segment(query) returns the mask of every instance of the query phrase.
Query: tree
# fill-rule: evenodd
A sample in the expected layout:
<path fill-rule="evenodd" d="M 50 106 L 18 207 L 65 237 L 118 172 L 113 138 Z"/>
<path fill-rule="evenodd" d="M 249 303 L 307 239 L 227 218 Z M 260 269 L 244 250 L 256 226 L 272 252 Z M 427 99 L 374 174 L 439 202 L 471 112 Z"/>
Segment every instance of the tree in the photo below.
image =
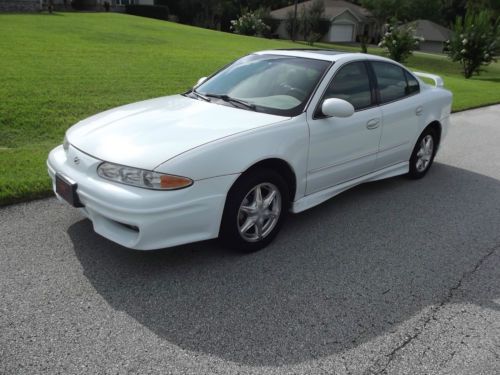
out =
<path fill-rule="evenodd" d="M 281 8 L 285 6 L 290 5 L 290 1 L 288 0 L 233 0 L 233 2 L 238 3 L 239 6 L 243 7 L 247 7 L 254 10 L 259 8 L 259 7 L 272 9 L 276 9 Z"/>
<path fill-rule="evenodd" d="M 310 31 L 309 26 L 308 14 L 307 10 L 305 6 L 300 7 L 300 12 L 298 16 L 297 24 L 298 24 L 297 28 L 300 34 L 302 34 L 304 41 L 308 39 Z"/>
<path fill-rule="evenodd" d="M 414 0 L 410 1 L 407 1 L 407 4 L 402 15 L 403 16 L 402 20 L 407 21 L 411 21 L 421 19 L 430 20 L 438 23 L 442 23 L 443 19 L 442 18 L 441 12 L 443 5 L 442 1 L 430 0 Z"/>
<path fill-rule="evenodd" d="M 491 15 L 493 19 L 497 19 L 500 15 L 500 0 L 467 0 L 465 7 L 467 11 L 476 12 L 487 9 L 491 11 Z"/>
<path fill-rule="evenodd" d="M 407 22 L 421 19 L 430 20 L 447 26 L 451 24 L 457 15 L 464 15 L 467 0 L 361 0 L 361 4 L 372 12 L 380 31 L 383 33 L 384 24 L 392 18 L 395 18 L 402 22 Z M 475 2 L 492 3 L 499 0 L 468 0 Z"/>
<path fill-rule="evenodd" d="M 405 61 L 419 45 L 419 39 L 414 36 L 414 31 L 411 27 L 399 25 L 399 27 L 394 19 L 391 24 L 386 24 L 386 31 L 381 42 L 379 43 L 379 47 L 386 48 L 390 58 L 401 63 L 405 62 Z"/>
<path fill-rule="evenodd" d="M 376 37 L 378 40 L 378 36 L 383 33 L 385 25 L 391 17 L 394 17 L 400 19 L 399 14 L 401 11 L 400 7 L 405 8 L 406 0 L 402 1 L 394 0 L 362 0 L 362 6 L 370 10 L 374 18 L 379 31 Z"/>
<path fill-rule="evenodd" d="M 447 41 L 445 51 L 451 60 L 458 62 L 462 65 L 465 78 L 470 78 L 474 73 L 479 75 L 483 65 L 487 65 L 496 60 L 494 57 L 495 53 L 498 49 L 499 35 L 499 26 L 500 18 L 497 18 L 495 22 L 492 22 L 492 13 L 486 9 L 478 12 L 473 10 L 467 10 L 465 17 L 457 17 L 453 29 L 454 33 L 451 39 Z"/>
<path fill-rule="evenodd" d="M 325 29 L 323 21 L 325 20 L 325 5 L 323 0 L 314 0 L 308 10 L 308 17 L 310 32 L 309 40 L 310 44 L 312 44 L 320 39 L 328 31 L 330 24 L 328 21 L 328 28 Z"/>
<path fill-rule="evenodd" d="M 231 25 L 230 21 L 235 19 L 247 11 L 255 11 L 260 7 L 264 8 L 275 9 L 288 5 L 288 0 L 154 0 L 155 4 L 168 6 L 172 14 L 176 15 L 181 23 L 190 24 L 204 27 L 220 29 L 224 31 L 229 31 Z"/>
<path fill-rule="evenodd" d="M 442 5 L 440 13 L 441 15 L 441 23 L 447 27 L 450 27 L 454 22 L 457 16 L 464 16 L 465 14 L 467 0 L 442 0 Z"/>
<path fill-rule="evenodd" d="M 285 29 L 291 40 L 295 41 L 296 37 L 296 33 L 297 27 L 295 18 L 295 14 L 293 10 L 287 12 L 285 20 Z"/>
<path fill-rule="evenodd" d="M 302 6 L 299 18 L 300 31 L 306 41 L 311 45 L 318 41 L 328 30 L 330 26 L 330 22 L 326 20 L 324 16 L 325 10 L 325 6 L 323 0 L 314 0 L 310 7 Z"/>

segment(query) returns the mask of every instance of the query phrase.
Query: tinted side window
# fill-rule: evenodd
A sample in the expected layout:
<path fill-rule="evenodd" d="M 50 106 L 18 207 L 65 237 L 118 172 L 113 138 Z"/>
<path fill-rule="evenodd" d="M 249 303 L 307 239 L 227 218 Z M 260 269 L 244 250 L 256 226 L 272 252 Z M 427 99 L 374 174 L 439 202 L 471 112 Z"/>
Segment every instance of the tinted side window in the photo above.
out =
<path fill-rule="evenodd" d="M 325 93 L 324 99 L 335 98 L 344 99 L 353 105 L 356 110 L 362 109 L 371 106 L 371 93 L 369 77 L 364 62 L 353 62 L 343 67 L 337 72 Z"/>
<path fill-rule="evenodd" d="M 405 73 L 408 85 L 407 90 L 407 94 L 410 95 L 414 94 L 419 92 L 419 84 L 415 77 L 414 77 L 409 73 L 405 71 Z"/>
<path fill-rule="evenodd" d="M 379 87 L 381 103 L 385 103 L 403 98 L 408 95 L 407 92 L 407 83 L 404 70 L 399 66 L 383 62 L 372 62 L 373 67 Z"/>

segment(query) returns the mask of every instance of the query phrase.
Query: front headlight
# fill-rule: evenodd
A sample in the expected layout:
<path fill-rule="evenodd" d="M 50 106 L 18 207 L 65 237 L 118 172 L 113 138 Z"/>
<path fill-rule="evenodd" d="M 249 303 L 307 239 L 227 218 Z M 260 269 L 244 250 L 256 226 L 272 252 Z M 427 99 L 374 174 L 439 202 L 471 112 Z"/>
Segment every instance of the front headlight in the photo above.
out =
<path fill-rule="evenodd" d="M 144 188 L 162 190 L 173 190 L 185 188 L 192 185 L 193 181 L 190 179 L 185 177 L 165 174 L 136 168 L 128 167 L 106 162 L 102 162 L 97 169 L 97 174 L 102 178 L 124 184 Z"/>

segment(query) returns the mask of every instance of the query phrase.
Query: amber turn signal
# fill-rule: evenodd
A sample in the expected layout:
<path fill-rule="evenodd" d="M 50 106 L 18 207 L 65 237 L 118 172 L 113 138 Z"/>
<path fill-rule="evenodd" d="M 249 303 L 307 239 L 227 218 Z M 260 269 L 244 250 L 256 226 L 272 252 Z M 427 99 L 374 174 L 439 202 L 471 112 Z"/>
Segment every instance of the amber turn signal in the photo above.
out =
<path fill-rule="evenodd" d="M 191 185 L 193 182 L 191 179 L 179 176 L 169 175 L 161 175 L 160 180 L 160 182 L 161 188 L 166 189 L 177 189 L 186 187 Z"/>

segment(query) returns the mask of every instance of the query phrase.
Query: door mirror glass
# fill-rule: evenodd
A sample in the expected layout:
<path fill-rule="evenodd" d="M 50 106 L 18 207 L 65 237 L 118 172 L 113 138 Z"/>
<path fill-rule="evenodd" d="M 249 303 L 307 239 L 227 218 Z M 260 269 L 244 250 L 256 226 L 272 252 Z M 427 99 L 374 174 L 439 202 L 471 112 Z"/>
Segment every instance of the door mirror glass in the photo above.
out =
<path fill-rule="evenodd" d="M 321 109 L 323 114 L 328 117 L 339 117 L 344 118 L 349 117 L 353 115 L 355 111 L 353 105 L 345 100 L 337 98 L 332 98 L 324 100 Z"/>
<path fill-rule="evenodd" d="M 201 84 L 207 80 L 207 77 L 202 77 L 197 81 L 196 86 L 202 85 Z"/>

